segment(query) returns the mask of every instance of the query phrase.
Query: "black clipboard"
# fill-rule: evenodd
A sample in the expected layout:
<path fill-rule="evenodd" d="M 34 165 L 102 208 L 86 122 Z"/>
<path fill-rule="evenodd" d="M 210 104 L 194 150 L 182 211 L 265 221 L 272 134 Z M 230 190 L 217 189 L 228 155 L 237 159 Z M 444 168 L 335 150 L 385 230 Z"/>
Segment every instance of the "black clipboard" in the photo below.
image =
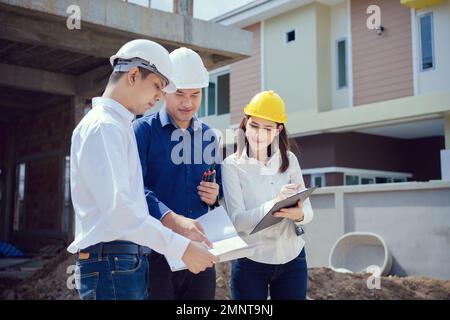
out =
<path fill-rule="evenodd" d="M 250 235 L 265 229 L 269 227 L 282 221 L 285 218 L 275 217 L 272 214 L 278 211 L 282 208 L 287 208 L 294 207 L 300 199 L 303 202 L 314 192 L 317 187 L 313 187 L 311 188 L 303 190 L 290 197 L 286 198 L 286 199 L 276 203 L 269 211 L 261 220 L 250 233 Z"/>

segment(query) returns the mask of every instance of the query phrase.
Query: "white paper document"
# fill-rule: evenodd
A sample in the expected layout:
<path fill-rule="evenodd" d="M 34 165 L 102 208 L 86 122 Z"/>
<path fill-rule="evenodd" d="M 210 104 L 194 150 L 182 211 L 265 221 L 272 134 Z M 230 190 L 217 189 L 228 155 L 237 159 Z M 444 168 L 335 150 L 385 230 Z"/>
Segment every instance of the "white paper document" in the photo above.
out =
<path fill-rule="evenodd" d="M 208 239 L 213 243 L 213 248 L 208 250 L 213 254 L 219 258 L 221 262 L 251 256 L 253 253 L 256 246 L 248 246 L 239 236 L 231 221 L 223 207 L 220 206 L 200 217 L 197 220 L 202 226 Z M 176 271 L 186 269 L 185 265 L 181 260 L 173 259 L 166 257 L 169 265 L 172 271 Z"/>

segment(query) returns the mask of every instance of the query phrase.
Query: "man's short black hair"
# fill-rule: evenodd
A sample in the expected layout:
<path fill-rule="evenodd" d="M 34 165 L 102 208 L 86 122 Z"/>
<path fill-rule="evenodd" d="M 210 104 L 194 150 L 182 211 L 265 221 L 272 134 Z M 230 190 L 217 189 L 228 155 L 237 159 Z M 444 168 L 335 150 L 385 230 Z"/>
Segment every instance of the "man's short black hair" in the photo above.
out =
<path fill-rule="evenodd" d="M 113 71 L 110 76 L 109 79 L 108 83 L 113 84 L 118 82 L 123 75 L 127 73 L 128 72 L 125 72 Z M 138 68 L 141 75 L 141 79 L 145 80 L 152 72 L 146 69 L 139 67 Z"/>

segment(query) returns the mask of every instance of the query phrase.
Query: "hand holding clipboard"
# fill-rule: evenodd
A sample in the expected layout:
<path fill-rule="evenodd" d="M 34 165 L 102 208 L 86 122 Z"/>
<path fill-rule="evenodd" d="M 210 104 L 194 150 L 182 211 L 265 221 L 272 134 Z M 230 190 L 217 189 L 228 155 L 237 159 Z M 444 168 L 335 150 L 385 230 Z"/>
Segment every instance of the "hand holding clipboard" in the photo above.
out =
<path fill-rule="evenodd" d="M 249 234 L 253 234 L 257 232 L 265 229 L 277 223 L 281 222 L 285 218 L 278 217 L 274 217 L 273 214 L 283 208 L 290 208 L 295 206 L 299 200 L 304 201 L 313 193 L 316 187 L 312 187 L 314 188 L 305 189 L 281 201 L 277 202 L 261 220 L 256 226 Z"/>

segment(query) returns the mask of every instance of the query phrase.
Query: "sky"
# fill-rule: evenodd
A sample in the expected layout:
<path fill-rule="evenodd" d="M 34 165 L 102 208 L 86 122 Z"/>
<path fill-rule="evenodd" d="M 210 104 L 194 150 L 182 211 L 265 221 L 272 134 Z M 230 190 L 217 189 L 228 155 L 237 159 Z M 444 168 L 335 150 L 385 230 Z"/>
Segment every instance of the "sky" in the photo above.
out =
<path fill-rule="evenodd" d="M 255 0 L 194 0 L 194 17 L 200 19 L 205 20 L 209 20 L 215 17 L 223 14 L 236 8 L 244 5 Z M 152 8 L 170 12 L 172 11 L 173 1 L 171 0 L 151 0 L 151 4 Z M 136 3 L 142 5 L 148 5 L 148 0 L 127 0 L 131 3 Z"/>

